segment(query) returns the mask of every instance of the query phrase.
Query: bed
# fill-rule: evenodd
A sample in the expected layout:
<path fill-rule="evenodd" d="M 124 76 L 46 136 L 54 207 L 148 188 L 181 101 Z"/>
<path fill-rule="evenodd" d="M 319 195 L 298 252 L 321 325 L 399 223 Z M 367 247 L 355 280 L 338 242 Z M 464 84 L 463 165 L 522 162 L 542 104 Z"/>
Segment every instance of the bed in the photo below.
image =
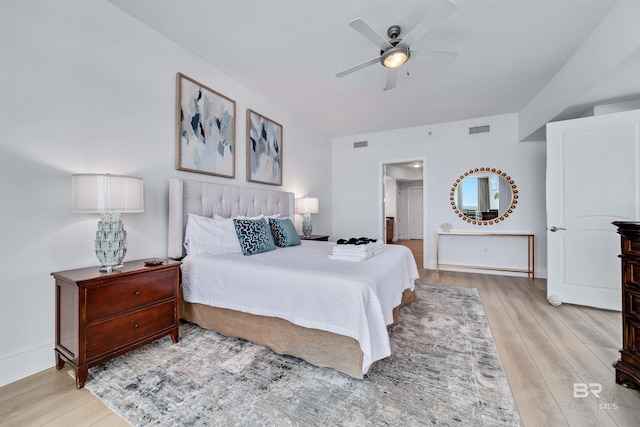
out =
<path fill-rule="evenodd" d="M 248 256 L 235 252 L 185 254 L 185 232 L 190 215 L 207 218 L 220 217 L 224 218 L 270 216 L 293 219 L 293 193 L 172 178 L 170 182 L 168 252 L 169 257 L 182 260 L 182 280 L 179 312 L 181 318 L 225 335 L 242 338 L 270 348 L 278 353 L 299 357 L 314 365 L 332 368 L 356 378 L 363 378 L 375 362 L 390 355 L 388 326 L 397 324 L 399 308 L 415 300 L 414 282 L 418 275 L 415 261 L 408 248 L 398 245 L 386 245 L 383 251 L 367 261 L 357 262 L 328 259 L 334 243 L 302 240 L 302 244 Z"/>

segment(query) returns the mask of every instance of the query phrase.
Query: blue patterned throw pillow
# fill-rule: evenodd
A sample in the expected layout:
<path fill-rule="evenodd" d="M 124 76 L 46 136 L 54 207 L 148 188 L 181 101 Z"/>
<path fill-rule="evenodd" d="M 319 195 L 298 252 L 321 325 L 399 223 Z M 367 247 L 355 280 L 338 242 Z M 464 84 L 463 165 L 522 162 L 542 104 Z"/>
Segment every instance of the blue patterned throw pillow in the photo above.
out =
<path fill-rule="evenodd" d="M 244 255 L 251 255 L 273 250 L 275 249 L 275 245 L 273 239 L 269 226 L 264 218 L 259 219 L 234 219 L 233 221 L 236 232 L 242 251 Z"/>
<path fill-rule="evenodd" d="M 284 247 L 300 245 L 301 241 L 293 224 L 289 218 L 275 219 L 270 218 L 269 223 L 275 242 L 278 247 Z"/>

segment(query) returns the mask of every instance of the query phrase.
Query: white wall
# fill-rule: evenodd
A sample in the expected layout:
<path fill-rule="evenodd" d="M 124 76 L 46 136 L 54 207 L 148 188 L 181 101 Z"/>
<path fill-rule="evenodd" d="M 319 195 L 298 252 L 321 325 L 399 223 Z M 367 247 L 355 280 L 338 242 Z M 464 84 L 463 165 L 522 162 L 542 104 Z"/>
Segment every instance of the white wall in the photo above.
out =
<path fill-rule="evenodd" d="M 380 236 L 380 225 L 382 220 L 380 192 L 380 164 L 390 160 L 427 158 L 424 177 L 426 226 L 425 231 L 426 246 L 425 250 L 426 268 L 435 268 L 435 233 L 443 222 L 451 223 L 454 230 L 476 231 L 531 232 L 536 234 L 536 276 L 546 277 L 545 143 L 539 142 L 518 143 L 518 117 L 516 113 L 484 118 L 346 137 L 334 138 L 332 151 L 333 207 L 333 236 Z M 482 227 L 465 223 L 457 217 L 450 205 L 449 196 L 452 185 L 461 174 L 470 169 L 483 166 L 494 167 L 508 173 L 518 187 L 519 201 L 512 215 L 504 222 Z M 451 241 L 442 243 L 440 262 L 461 262 L 484 266 L 490 265 L 517 268 L 526 267 L 526 242 L 502 238 L 484 241 L 462 237 L 450 237 Z M 468 127 L 485 124 L 491 125 L 491 134 L 468 135 Z M 353 149 L 353 141 L 368 140 L 368 147 Z"/>
<path fill-rule="evenodd" d="M 283 124 L 283 190 L 320 198 L 321 212 L 313 218 L 316 233 L 329 233 L 331 229 L 330 139 L 301 121 L 290 112 L 276 105 L 102 0 L 26 1 L 0 0 L 1 55 L 0 66 L 0 199 L 2 203 L 0 225 L 0 258 L 2 265 L 0 307 L 0 386 L 54 365 L 54 282 L 49 272 L 97 265 L 92 246 L 98 218 L 92 215 L 71 214 L 71 173 L 110 172 L 143 177 L 145 187 L 145 213 L 123 216 L 128 235 L 128 251 L 125 260 L 165 256 L 167 239 L 168 179 L 175 177 L 269 188 L 275 187 L 245 183 L 245 109 L 251 108 Z M 175 75 L 181 72 L 236 100 L 236 178 L 232 180 L 175 171 Z"/>

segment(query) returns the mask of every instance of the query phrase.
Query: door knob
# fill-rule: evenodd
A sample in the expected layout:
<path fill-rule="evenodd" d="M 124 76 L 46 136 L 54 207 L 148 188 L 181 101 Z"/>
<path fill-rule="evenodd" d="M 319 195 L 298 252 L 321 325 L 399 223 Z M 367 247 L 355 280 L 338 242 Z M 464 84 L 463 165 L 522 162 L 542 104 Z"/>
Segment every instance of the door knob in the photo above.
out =
<path fill-rule="evenodd" d="M 554 226 L 553 226 L 549 228 L 549 231 L 554 232 L 555 232 L 559 230 L 566 230 L 566 228 L 562 228 Z"/>

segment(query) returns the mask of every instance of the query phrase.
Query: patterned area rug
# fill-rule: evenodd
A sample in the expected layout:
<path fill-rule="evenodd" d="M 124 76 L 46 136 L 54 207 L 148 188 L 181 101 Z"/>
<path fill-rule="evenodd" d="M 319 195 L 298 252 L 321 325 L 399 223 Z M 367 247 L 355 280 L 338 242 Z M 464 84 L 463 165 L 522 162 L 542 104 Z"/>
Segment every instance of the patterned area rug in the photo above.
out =
<path fill-rule="evenodd" d="M 182 325 L 180 343 L 174 344 L 166 337 L 90 370 L 86 388 L 135 426 L 157 425 L 240 426 L 354 426 L 373 425 L 396 426 L 521 426 L 521 421 L 503 369 L 476 289 L 442 286 L 416 285 L 418 301 L 400 310 L 400 324 L 391 329 L 392 356 L 374 364 L 368 378 L 356 380 L 331 369 L 317 367 L 293 357 L 279 355 L 266 348 L 238 339 L 225 337 L 192 324 Z"/>

